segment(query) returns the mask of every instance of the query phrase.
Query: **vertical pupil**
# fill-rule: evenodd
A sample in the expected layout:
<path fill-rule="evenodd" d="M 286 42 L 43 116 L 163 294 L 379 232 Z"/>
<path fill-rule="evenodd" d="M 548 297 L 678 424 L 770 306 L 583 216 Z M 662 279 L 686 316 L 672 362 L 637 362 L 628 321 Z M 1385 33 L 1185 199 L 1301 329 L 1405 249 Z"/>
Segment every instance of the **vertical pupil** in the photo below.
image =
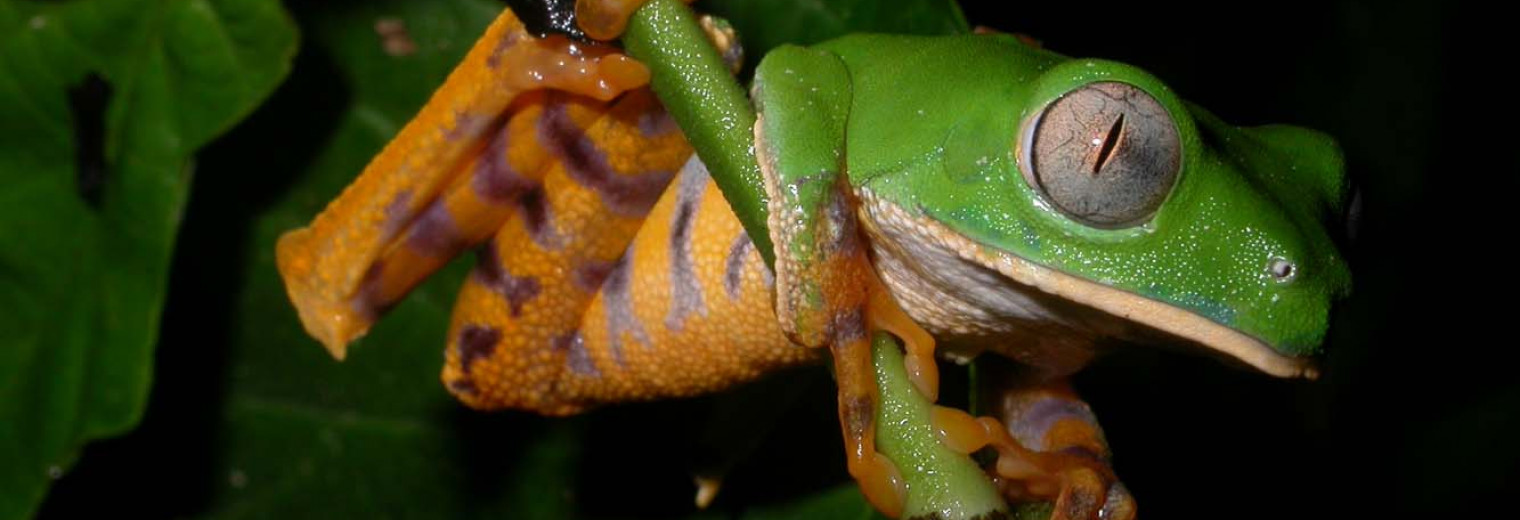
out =
<path fill-rule="evenodd" d="M 1103 143 L 1093 167 L 1092 174 L 1097 175 L 1101 170 L 1111 156 L 1116 146 L 1124 125 L 1124 115 L 1122 112 L 1111 126 Z"/>

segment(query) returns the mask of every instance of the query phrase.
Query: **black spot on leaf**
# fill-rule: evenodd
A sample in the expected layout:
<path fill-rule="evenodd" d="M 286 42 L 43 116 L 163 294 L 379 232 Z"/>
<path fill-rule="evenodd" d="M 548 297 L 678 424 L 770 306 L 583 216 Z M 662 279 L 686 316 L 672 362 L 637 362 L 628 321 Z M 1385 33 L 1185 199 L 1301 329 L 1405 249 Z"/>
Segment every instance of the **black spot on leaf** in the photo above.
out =
<path fill-rule="evenodd" d="M 99 74 L 91 73 L 81 83 L 70 88 L 68 93 L 70 110 L 74 131 L 76 176 L 78 194 L 91 208 L 99 208 L 108 167 L 105 155 L 105 117 L 112 93 L 111 87 Z"/>

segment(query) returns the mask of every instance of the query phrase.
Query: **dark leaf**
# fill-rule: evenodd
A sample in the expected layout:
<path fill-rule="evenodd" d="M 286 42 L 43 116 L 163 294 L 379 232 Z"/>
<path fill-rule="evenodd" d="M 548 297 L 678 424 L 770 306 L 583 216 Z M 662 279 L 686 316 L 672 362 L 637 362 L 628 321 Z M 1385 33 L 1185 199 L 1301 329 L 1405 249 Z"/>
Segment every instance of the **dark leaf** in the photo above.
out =
<path fill-rule="evenodd" d="M 194 169 L 192 157 L 197 149 L 249 113 L 283 79 L 296 45 L 294 27 L 274 0 L 136 1 L 0 2 L 0 150 L 0 331 L 0 490 L 0 519 L 21 516 L 32 510 L 49 482 L 70 467 L 84 442 L 129 431 L 143 413 L 172 248 Z"/>

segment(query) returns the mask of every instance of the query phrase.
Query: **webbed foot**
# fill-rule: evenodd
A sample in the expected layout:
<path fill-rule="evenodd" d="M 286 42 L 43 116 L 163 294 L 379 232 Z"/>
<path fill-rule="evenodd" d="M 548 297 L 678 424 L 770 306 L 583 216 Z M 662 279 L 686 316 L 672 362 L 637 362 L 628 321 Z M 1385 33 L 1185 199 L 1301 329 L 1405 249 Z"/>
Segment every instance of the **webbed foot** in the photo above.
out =
<path fill-rule="evenodd" d="M 946 445 L 959 452 L 969 454 L 987 447 L 995 450 L 998 458 L 989 471 L 1007 499 L 1012 503 L 1047 502 L 1054 504 L 1051 520 L 1132 520 L 1136 514 L 1136 501 L 1112 470 L 1109 449 L 1094 415 L 1086 403 L 1076 396 L 1064 378 L 1031 382 L 1017 375 L 994 379 L 1012 382 L 997 390 L 994 408 L 1002 418 L 974 417 L 960 410 L 936 406 L 933 421 Z"/>

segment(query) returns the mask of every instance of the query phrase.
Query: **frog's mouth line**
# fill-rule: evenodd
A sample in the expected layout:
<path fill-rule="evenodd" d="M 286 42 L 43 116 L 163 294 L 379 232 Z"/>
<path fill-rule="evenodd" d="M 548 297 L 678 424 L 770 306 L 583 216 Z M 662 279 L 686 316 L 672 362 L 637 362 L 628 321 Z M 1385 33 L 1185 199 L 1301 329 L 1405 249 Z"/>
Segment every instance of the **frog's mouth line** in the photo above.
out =
<path fill-rule="evenodd" d="M 862 210 L 873 214 L 864 221 L 889 229 L 885 232 L 911 234 L 915 239 L 929 242 L 946 251 L 952 251 L 963 260 L 987 267 L 1014 281 L 1079 304 L 1189 340 L 1275 377 L 1316 379 L 1319 375 L 1313 359 L 1287 356 L 1277 352 L 1261 340 L 1180 307 L 1051 269 L 1010 253 L 978 244 L 929 219 L 916 218 L 897 206 L 878 199 L 866 190 L 862 190 Z"/>

